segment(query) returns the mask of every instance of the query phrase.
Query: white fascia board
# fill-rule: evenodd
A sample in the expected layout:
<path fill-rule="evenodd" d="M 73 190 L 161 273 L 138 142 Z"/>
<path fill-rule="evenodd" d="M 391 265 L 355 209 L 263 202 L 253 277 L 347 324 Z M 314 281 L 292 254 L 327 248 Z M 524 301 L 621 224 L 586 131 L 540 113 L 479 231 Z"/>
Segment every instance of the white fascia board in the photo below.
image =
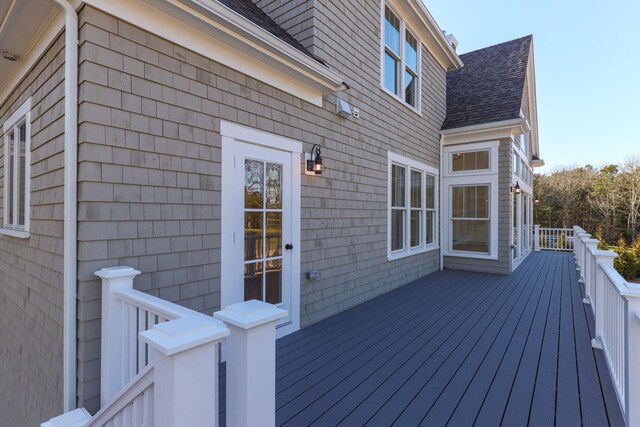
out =
<path fill-rule="evenodd" d="M 64 29 L 65 23 L 64 16 L 56 7 L 43 23 L 25 23 L 25 25 L 35 25 L 38 29 L 32 42 L 26 50 L 19 62 L 19 65 L 9 74 L 5 80 L 0 82 L 0 106 L 4 103 L 10 95 L 42 56 L 58 36 Z"/>
<path fill-rule="evenodd" d="M 421 0 L 387 0 L 385 1 L 394 7 L 418 34 L 421 41 L 434 56 L 440 65 L 447 71 L 459 69 L 463 67 L 463 62 L 457 54 Z"/>
<path fill-rule="evenodd" d="M 321 107 L 323 95 L 344 89 L 343 80 L 341 76 L 219 3 L 202 0 L 86 0 L 86 3 L 167 40 L 293 95 Z"/>
<path fill-rule="evenodd" d="M 535 71 L 534 57 L 533 40 L 530 49 L 526 75 L 529 104 L 529 110 L 530 114 L 532 151 L 535 156 L 540 156 L 537 111 L 537 99 L 536 94 Z"/>
<path fill-rule="evenodd" d="M 443 145 L 450 145 L 487 140 L 492 140 L 510 138 L 515 135 L 521 134 L 531 130 L 528 122 L 524 117 L 515 119 L 456 128 L 451 129 L 441 130 Z"/>

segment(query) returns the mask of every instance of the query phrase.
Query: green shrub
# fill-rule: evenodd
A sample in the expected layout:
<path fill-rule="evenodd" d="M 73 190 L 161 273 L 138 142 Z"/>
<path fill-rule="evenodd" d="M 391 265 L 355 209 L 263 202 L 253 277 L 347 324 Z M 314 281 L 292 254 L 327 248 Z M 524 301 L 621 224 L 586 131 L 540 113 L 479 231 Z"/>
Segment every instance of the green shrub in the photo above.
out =
<path fill-rule="evenodd" d="M 640 274 L 640 241 L 636 240 L 630 249 L 626 241 L 622 235 L 616 243 L 616 245 L 613 249 L 619 255 L 614 261 L 614 266 L 619 273 L 626 279 L 636 279 Z"/>
<path fill-rule="evenodd" d="M 603 236 L 603 231 L 601 226 L 599 226 L 596 231 L 594 238 L 598 240 L 599 242 L 597 246 L 597 249 L 602 250 L 606 250 L 608 249 L 608 245 L 605 240 Z"/>

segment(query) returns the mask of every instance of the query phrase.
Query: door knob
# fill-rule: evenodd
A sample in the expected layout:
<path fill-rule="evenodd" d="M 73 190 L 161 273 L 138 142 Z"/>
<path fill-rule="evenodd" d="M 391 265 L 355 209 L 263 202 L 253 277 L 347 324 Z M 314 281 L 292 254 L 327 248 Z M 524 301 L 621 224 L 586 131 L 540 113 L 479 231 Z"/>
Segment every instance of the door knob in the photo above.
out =
<path fill-rule="evenodd" d="M 287 250 L 291 250 L 293 249 L 293 245 L 289 243 L 285 245 L 285 249 Z"/>

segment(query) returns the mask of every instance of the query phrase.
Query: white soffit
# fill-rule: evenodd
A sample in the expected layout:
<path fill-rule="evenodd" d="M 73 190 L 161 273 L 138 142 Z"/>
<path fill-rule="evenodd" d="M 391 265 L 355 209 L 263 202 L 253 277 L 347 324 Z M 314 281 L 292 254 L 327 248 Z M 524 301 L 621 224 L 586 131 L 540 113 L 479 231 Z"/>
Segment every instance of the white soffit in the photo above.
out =
<path fill-rule="evenodd" d="M 341 90 L 343 81 L 341 76 L 219 3 L 214 1 L 200 0 L 86 0 L 86 3 L 190 50 L 321 107 L 323 94 Z"/>
<path fill-rule="evenodd" d="M 64 29 L 64 19 L 58 8 L 51 2 L 43 0 L 0 0 L 0 52 L 8 51 L 19 56 L 18 60 L 10 61 L 0 57 L 0 105 L 1 105 L 42 55 L 56 36 Z"/>

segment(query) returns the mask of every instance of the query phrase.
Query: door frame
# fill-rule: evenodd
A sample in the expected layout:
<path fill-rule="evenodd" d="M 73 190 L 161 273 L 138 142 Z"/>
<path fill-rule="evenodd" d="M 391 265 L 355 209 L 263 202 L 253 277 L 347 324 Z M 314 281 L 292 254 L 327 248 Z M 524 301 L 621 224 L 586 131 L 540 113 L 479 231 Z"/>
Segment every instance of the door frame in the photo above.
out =
<path fill-rule="evenodd" d="M 291 291 L 290 323 L 278 326 L 275 333 L 278 338 L 300 329 L 300 279 L 301 181 L 301 167 L 303 148 L 302 143 L 294 140 L 229 122 L 220 121 L 222 171 L 221 187 L 221 309 L 237 301 L 233 301 L 234 289 L 234 281 L 230 279 L 233 275 L 234 237 L 235 223 L 236 219 L 235 210 L 237 198 L 242 196 L 234 189 L 234 165 L 237 143 L 255 145 L 291 154 L 292 159 L 291 166 L 292 177 L 291 188 L 291 242 L 294 247 L 291 256 Z"/>

